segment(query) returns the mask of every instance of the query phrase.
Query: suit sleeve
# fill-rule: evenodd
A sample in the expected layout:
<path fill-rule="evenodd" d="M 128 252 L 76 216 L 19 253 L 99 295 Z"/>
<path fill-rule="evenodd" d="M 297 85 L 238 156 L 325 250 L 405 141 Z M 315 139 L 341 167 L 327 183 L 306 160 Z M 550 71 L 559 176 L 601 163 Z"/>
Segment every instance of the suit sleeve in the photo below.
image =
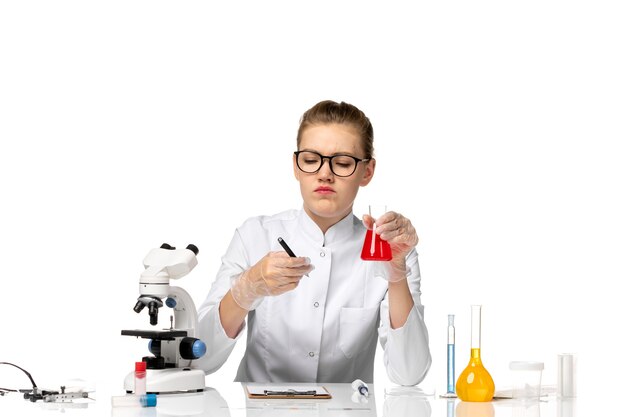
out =
<path fill-rule="evenodd" d="M 417 253 L 414 249 L 407 256 L 407 264 L 408 270 L 407 277 L 414 304 L 404 325 L 400 328 L 392 329 L 390 324 L 388 292 L 381 304 L 380 315 L 379 339 L 384 351 L 384 363 L 388 376 L 392 382 L 401 385 L 416 385 L 424 379 L 431 365 L 428 332 L 424 320 L 424 308 L 420 300 L 420 273 Z"/>
<path fill-rule="evenodd" d="M 222 264 L 206 298 L 198 310 L 198 337 L 206 344 L 207 350 L 203 357 L 195 361 L 195 367 L 202 369 L 208 374 L 215 372 L 225 363 L 246 326 L 244 321 L 235 339 L 231 339 L 226 333 L 221 323 L 219 312 L 219 306 L 222 299 L 230 288 L 231 278 L 238 275 L 248 268 L 248 258 L 239 231 L 236 231 L 226 253 L 222 258 Z"/>

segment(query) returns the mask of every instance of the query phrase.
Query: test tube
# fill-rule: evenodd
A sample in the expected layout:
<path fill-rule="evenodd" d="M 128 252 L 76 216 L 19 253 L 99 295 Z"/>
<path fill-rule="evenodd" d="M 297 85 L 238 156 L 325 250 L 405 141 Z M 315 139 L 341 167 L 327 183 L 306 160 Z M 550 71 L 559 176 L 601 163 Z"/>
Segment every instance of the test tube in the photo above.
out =
<path fill-rule="evenodd" d="M 568 398 L 576 397 L 576 358 L 575 354 L 569 353 L 558 354 L 557 375 L 557 397 Z"/>
<path fill-rule="evenodd" d="M 136 395 L 114 396 L 111 397 L 111 403 L 112 407 L 155 407 L 157 402 L 157 398 L 156 394 L 145 394 L 141 395 Z"/>
<path fill-rule="evenodd" d="M 455 338 L 454 315 L 449 313 L 448 318 L 448 332 L 447 355 L 447 394 L 455 394 Z"/>
<path fill-rule="evenodd" d="M 370 256 L 373 256 L 375 252 L 376 229 L 376 225 L 374 222 L 373 227 L 372 234 L 372 238 L 370 248 Z M 370 205 L 369 208 L 369 215 L 372 216 L 372 210 Z"/>
<path fill-rule="evenodd" d="M 134 381 L 134 394 L 139 395 L 146 394 L 146 362 L 141 361 L 135 363 Z"/>

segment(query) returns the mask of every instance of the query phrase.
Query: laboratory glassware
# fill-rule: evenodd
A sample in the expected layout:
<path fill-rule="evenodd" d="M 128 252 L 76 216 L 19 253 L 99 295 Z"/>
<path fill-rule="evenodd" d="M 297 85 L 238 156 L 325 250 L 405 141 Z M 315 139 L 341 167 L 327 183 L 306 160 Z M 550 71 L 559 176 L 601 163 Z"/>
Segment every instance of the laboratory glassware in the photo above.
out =
<path fill-rule="evenodd" d="M 576 397 L 576 355 L 572 353 L 562 353 L 558 354 L 557 373 L 557 397 L 566 398 L 571 398 Z"/>
<path fill-rule="evenodd" d="M 146 394 L 146 373 L 147 375 L 146 367 L 147 363 L 143 361 L 135 363 L 134 384 L 134 393 L 137 395 L 141 395 Z"/>
<path fill-rule="evenodd" d="M 130 394 L 132 395 L 118 396 L 111 396 L 111 403 L 112 407 L 155 407 L 157 403 L 157 398 L 156 394 L 148 394 L 136 395 Z"/>
<path fill-rule="evenodd" d="M 372 230 L 367 230 L 361 254 L 361 259 L 367 261 L 390 261 L 392 257 L 391 247 L 387 241 L 381 239 L 379 234 L 376 233 L 376 225 L 375 223 Z M 369 215 L 376 219 L 384 214 L 387 210 L 386 206 L 379 206 L 369 205 Z"/>
<path fill-rule="evenodd" d="M 453 313 L 448 316 L 448 331 L 447 354 L 447 394 L 455 394 L 455 336 L 454 317 Z"/>
<path fill-rule="evenodd" d="M 541 379 L 544 366 L 544 362 L 526 361 L 510 361 L 509 366 L 513 382 L 512 387 L 512 398 L 525 400 L 532 399 L 538 400 L 541 395 Z"/>
<path fill-rule="evenodd" d="M 481 358 L 481 305 L 471 305 L 471 350 L 469 363 L 459 376 L 456 385 L 456 391 L 457 395 L 462 401 L 475 402 L 486 402 L 491 401 L 495 392 L 495 385 L 491 376 L 483 364 Z"/>

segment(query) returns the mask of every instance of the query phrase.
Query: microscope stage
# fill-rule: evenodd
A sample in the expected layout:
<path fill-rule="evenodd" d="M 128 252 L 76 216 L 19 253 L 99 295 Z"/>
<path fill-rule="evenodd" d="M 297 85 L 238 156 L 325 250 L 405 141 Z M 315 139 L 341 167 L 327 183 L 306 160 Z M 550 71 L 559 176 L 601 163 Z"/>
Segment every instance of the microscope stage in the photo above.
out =
<path fill-rule="evenodd" d="M 121 333 L 123 335 L 133 336 L 156 340 L 173 340 L 177 337 L 187 337 L 187 330 L 164 330 L 160 331 L 144 330 L 122 330 Z"/>

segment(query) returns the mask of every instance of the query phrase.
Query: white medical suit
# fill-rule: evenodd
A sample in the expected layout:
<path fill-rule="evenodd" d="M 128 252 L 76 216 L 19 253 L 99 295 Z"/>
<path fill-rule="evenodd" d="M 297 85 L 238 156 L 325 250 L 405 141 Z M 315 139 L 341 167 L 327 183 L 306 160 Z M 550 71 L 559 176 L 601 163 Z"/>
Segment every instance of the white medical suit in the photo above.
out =
<path fill-rule="evenodd" d="M 266 296 L 257 308 L 248 313 L 246 350 L 235 379 L 243 382 L 351 382 L 358 378 L 368 382 L 373 380 L 374 359 L 377 338 L 384 349 L 384 363 L 390 380 L 400 385 L 415 385 L 424 378 L 430 366 L 431 359 L 420 297 L 420 275 L 416 250 L 412 250 L 407 257 L 408 281 L 414 304 L 406 322 L 401 328 L 391 329 L 389 316 L 388 283 L 384 277 L 386 271 L 382 262 L 361 261 L 360 255 L 366 230 L 358 218 L 350 214 L 333 226 L 324 235 L 304 210 L 291 210 L 271 216 L 262 216 L 249 219 L 236 230 L 208 296 L 199 309 L 199 336 L 207 345 L 206 355 L 195 363 L 210 374 L 224 364 L 241 334 L 245 323 L 234 340 L 227 336 L 220 322 L 219 303 L 230 288 L 230 280 L 255 264 L 270 251 L 283 251 L 277 240 L 281 236 L 297 256 L 307 256 L 315 267 L 308 277 L 304 275 L 296 289 L 277 296 Z"/>

